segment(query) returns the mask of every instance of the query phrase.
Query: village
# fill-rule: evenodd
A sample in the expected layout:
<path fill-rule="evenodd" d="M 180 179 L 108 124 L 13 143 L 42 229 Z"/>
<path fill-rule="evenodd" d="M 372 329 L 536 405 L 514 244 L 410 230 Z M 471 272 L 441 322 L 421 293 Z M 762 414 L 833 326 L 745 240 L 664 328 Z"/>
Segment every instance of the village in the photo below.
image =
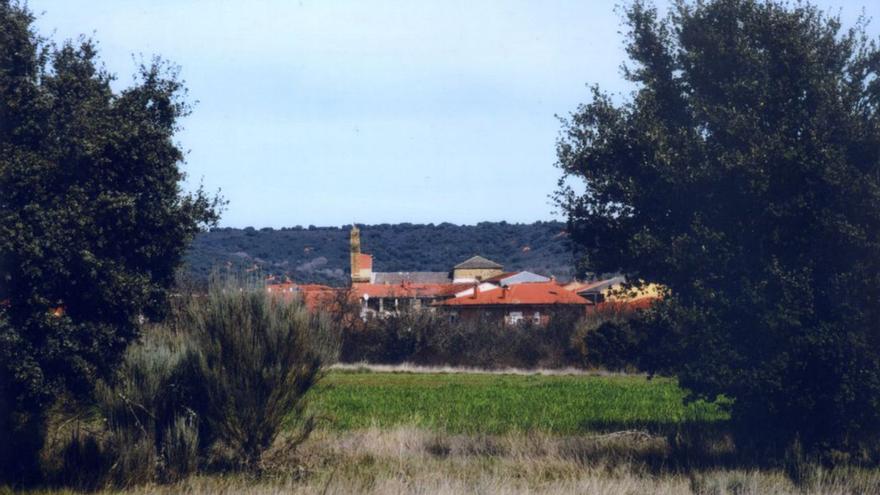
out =
<path fill-rule="evenodd" d="M 316 284 L 298 284 L 294 281 L 266 284 L 266 290 L 271 294 L 288 298 L 300 298 L 313 311 L 329 308 L 341 295 L 359 305 L 361 319 L 382 318 L 408 311 L 443 311 L 451 322 L 480 320 L 515 325 L 529 323 L 540 326 L 548 324 L 552 315 L 561 311 L 582 314 L 607 308 L 626 311 L 646 308 L 661 296 L 661 287 L 656 284 L 641 284 L 637 287 L 628 287 L 626 278 L 619 275 L 584 281 L 576 280 L 563 283 L 550 276 L 524 271 L 506 271 L 502 265 L 479 255 L 464 260 L 444 272 L 413 271 L 409 272 L 375 272 L 373 256 L 362 251 L 360 229 L 352 224 L 349 238 L 351 283 L 348 287 L 338 288 Z"/>
<path fill-rule="evenodd" d="M 0 495 L 146 494 L 343 495 L 507 494 L 813 495 L 880 494 L 880 28 L 880 0 L 729 0 L 310 2 L 0 0 Z"/>

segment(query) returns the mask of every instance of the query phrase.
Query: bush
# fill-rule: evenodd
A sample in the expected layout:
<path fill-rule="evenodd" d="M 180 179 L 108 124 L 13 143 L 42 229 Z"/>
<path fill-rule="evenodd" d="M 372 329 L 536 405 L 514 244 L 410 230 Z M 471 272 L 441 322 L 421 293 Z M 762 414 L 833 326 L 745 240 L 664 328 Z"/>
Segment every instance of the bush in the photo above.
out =
<path fill-rule="evenodd" d="M 49 441 L 43 453 L 44 472 L 47 479 L 59 484 L 87 490 L 108 486 L 121 487 L 154 481 L 168 482 L 177 480 L 195 471 L 199 463 L 198 418 L 192 407 L 198 398 L 198 356 L 187 337 L 165 326 L 152 326 L 146 331 L 140 341 L 128 349 L 113 383 L 101 382 L 97 385 L 93 404 L 76 404 L 68 397 L 59 400 L 59 406 L 50 416 L 59 424 L 50 426 Z M 61 410 L 65 403 L 68 410 Z"/>
<path fill-rule="evenodd" d="M 350 325 L 342 325 L 342 335 L 340 360 L 344 362 L 368 362 L 386 364 L 410 363 L 425 365 L 442 365 L 493 368 L 515 367 L 522 368 L 574 366 L 578 364 L 578 354 L 572 346 L 572 334 L 581 315 L 578 311 L 561 310 L 553 314 L 547 327 L 525 322 L 521 325 L 503 325 L 497 319 L 485 318 L 474 320 L 450 322 L 447 314 L 427 311 L 413 311 L 362 321 L 349 318 Z"/>
<path fill-rule="evenodd" d="M 584 367 L 600 367 L 612 370 L 637 369 L 642 368 L 642 358 L 643 354 L 642 345 L 644 339 L 638 328 L 637 322 L 633 318 L 636 314 L 619 306 L 607 306 L 601 310 L 591 312 L 578 323 L 570 344 L 576 351 Z"/>
<path fill-rule="evenodd" d="M 313 318 L 299 301 L 289 302 L 271 299 L 263 291 L 244 291 L 214 288 L 205 296 L 188 296 L 182 299 L 166 324 L 149 326 L 139 342 L 128 350 L 114 382 L 99 383 L 93 404 L 70 406 L 70 400 L 58 401 L 71 411 L 55 411 L 50 415 L 57 420 L 43 455 L 46 478 L 60 484 L 88 490 L 108 486 L 122 487 L 149 482 L 172 482 L 205 468 L 260 469 L 262 454 L 272 445 L 286 421 L 291 421 L 297 430 L 282 447 L 290 450 L 306 438 L 314 422 L 304 411 L 306 394 L 320 377 L 321 366 L 335 357 L 335 339 L 321 319 Z"/>
<path fill-rule="evenodd" d="M 272 445 L 285 421 L 292 418 L 301 430 L 295 438 L 304 440 L 313 425 L 312 418 L 304 416 L 305 396 L 319 378 L 322 365 L 336 358 L 335 341 L 323 319 L 312 316 L 300 301 L 291 303 L 269 297 L 262 291 L 241 291 L 229 287 L 211 291 L 207 297 L 193 299 L 184 312 L 182 324 L 191 333 L 199 353 L 201 379 L 206 401 L 196 406 L 196 410 L 209 427 L 211 435 L 232 455 L 232 461 L 240 467 L 255 469 L 259 467 L 262 454 Z"/>

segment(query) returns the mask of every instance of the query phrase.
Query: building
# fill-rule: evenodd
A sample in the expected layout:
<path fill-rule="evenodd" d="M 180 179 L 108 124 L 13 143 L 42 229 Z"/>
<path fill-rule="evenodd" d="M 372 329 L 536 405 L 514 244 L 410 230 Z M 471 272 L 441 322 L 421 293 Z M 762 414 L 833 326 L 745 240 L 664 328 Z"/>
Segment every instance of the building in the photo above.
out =
<path fill-rule="evenodd" d="M 664 290 L 661 285 L 653 283 L 642 283 L 635 286 L 627 286 L 626 276 L 618 276 L 586 282 L 574 281 L 565 285 L 566 289 L 576 293 L 588 300 L 594 305 L 605 304 L 623 305 L 638 308 L 648 307 L 654 301 L 661 298 Z"/>
<path fill-rule="evenodd" d="M 631 308 L 646 307 L 661 295 L 660 287 L 653 284 L 647 285 L 638 291 L 626 290 L 624 277 L 617 277 L 587 282 L 573 282 L 565 285 L 559 284 L 554 278 L 526 271 L 505 272 L 502 265 L 478 255 L 472 257 L 456 265 L 449 272 L 374 272 L 373 256 L 362 252 L 360 230 L 352 225 L 350 236 L 351 287 L 347 288 L 333 288 L 321 285 L 285 283 L 266 286 L 269 292 L 287 297 L 301 297 L 307 306 L 313 310 L 344 305 L 360 307 L 360 318 L 384 317 L 408 310 L 447 311 L 452 319 L 498 318 L 508 325 L 529 322 L 545 325 L 553 313 L 561 310 L 583 312 L 599 309 L 602 305 Z"/>
<path fill-rule="evenodd" d="M 368 283 L 372 282 L 372 256 L 361 253 L 360 232 L 356 225 L 353 225 L 350 234 L 350 259 L 351 277 L 352 283 Z"/>
<path fill-rule="evenodd" d="M 453 269 L 453 274 L 452 278 L 454 283 L 468 283 L 476 281 L 480 281 L 503 274 L 503 266 L 481 256 L 474 256 L 457 265 Z"/>
<path fill-rule="evenodd" d="M 456 265 L 449 272 L 373 272 L 373 258 L 361 251 L 360 229 L 353 225 L 350 234 L 351 284 L 352 295 L 362 302 L 362 317 L 380 317 L 406 310 L 419 309 L 432 309 L 435 303 L 455 297 L 459 293 L 473 288 L 474 282 L 504 275 L 503 265 L 477 255 Z M 508 274 L 515 276 L 520 272 Z"/>
<path fill-rule="evenodd" d="M 466 287 L 458 284 L 444 283 L 440 284 L 432 283 L 415 283 L 403 282 L 398 284 L 357 284 L 352 286 L 352 294 L 360 303 L 362 308 L 361 313 L 362 317 L 382 317 L 404 311 L 430 309 L 434 303 L 452 297 Z"/>
<path fill-rule="evenodd" d="M 332 307 L 340 302 L 339 298 L 342 296 L 342 289 L 327 286 L 318 284 L 298 284 L 291 282 L 286 282 L 275 284 L 267 284 L 266 289 L 270 295 L 284 299 L 300 298 L 306 307 L 311 311 L 325 310 Z"/>
<path fill-rule="evenodd" d="M 472 289 L 459 293 L 455 297 L 434 303 L 435 307 L 447 310 L 453 320 L 475 320 L 487 317 L 491 319 L 499 320 L 508 325 L 521 324 L 527 322 L 540 325 L 547 325 L 552 314 L 558 311 L 570 311 L 585 314 L 586 308 L 592 304 L 582 297 L 551 280 L 546 282 L 525 282 L 511 285 L 475 284 Z"/>
<path fill-rule="evenodd" d="M 508 286 L 522 283 L 533 282 L 551 282 L 551 278 L 540 275 L 527 271 L 520 271 L 518 272 L 508 272 L 485 279 L 484 281 L 490 283 L 502 286 Z"/>

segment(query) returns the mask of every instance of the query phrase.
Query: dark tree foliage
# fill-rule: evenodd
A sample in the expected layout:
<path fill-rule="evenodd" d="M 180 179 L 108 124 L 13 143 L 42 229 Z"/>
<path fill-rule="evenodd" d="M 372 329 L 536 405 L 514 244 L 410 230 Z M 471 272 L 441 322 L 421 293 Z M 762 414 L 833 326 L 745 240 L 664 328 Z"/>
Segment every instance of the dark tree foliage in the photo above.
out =
<path fill-rule="evenodd" d="M 755 442 L 771 448 L 796 439 L 813 449 L 853 451 L 877 439 L 880 416 L 880 132 L 880 51 L 865 35 L 864 22 L 849 30 L 809 4 L 746 0 L 717 0 L 694 3 L 679 1 L 662 20 L 654 8 L 638 0 L 624 9 L 628 33 L 626 48 L 631 61 L 623 73 L 638 89 L 623 103 L 595 88 L 592 102 L 580 107 L 564 124 L 557 151 L 562 174 L 557 200 L 568 215 L 573 240 L 583 251 L 584 267 L 596 271 L 627 270 L 631 276 L 665 284 L 670 291 L 645 324 L 643 365 L 654 371 L 675 373 L 694 396 L 712 398 L 721 393 L 735 399 L 733 418 Z"/>
<path fill-rule="evenodd" d="M 571 276 L 572 256 L 563 222 L 550 221 L 527 224 L 515 224 L 503 222 L 481 222 L 476 225 L 428 224 L 360 225 L 364 252 L 374 255 L 374 271 L 445 271 L 475 254 L 480 254 L 502 264 L 509 270 L 528 270 L 568 280 Z M 349 283 L 349 226 L 333 227 L 312 227 L 308 228 L 254 229 L 217 228 L 197 235 L 186 257 L 188 275 L 204 284 L 217 269 L 225 270 L 227 266 L 236 273 L 246 270 L 279 277 L 287 276 L 300 283 L 317 283 L 341 286 Z"/>
<path fill-rule="evenodd" d="M 0 302 L 0 438 L 0 466 L 17 479 L 34 471 L 35 450 L 41 446 L 45 408 L 61 393 L 88 394 L 96 378 L 110 375 L 128 344 L 137 336 L 139 315 L 157 315 L 187 246 L 201 226 L 217 222 L 218 200 L 207 197 L 202 190 L 186 195 L 181 190 L 183 152 L 173 141 L 179 118 L 188 112 L 183 88 L 173 69 L 158 60 L 141 68 L 135 85 L 118 93 L 111 88 L 112 76 L 100 67 L 94 42 L 86 39 L 54 46 L 34 33 L 32 13 L 16 2 L 0 0 Z"/>

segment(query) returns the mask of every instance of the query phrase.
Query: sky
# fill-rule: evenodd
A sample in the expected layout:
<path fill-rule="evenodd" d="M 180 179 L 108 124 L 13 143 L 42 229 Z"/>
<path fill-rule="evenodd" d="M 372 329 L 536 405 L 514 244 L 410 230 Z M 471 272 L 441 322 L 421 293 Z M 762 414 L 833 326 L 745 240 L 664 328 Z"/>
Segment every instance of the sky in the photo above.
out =
<path fill-rule="evenodd" d="M 177 0 L 29 0 L 40 32 L 59 42 L 85 33 L 98 41 L 105 68 L 118 76 L 118 89 L 128 85 L 140 59 L 158 55 L 180 66 L 194 108 L 176 139 L 188 153 L 183 169 L 189 174 L 184 188 L 191 189 L 202 183 L 209 192 L 219 190 L 229 202 L 220 226 L 259 227 L 393 223 L 404 222 L 474 224 L 481 221 L 527 222 L 562 219 L 549 198 L 556 186 L 555 143 L 561 126 L 555 115 L 567 115 L 589 99 L 587 85 L 598 84 L 607 91 L 624 94 L 632 89 L 621 77 L 620 67 L 625 58 L 617 0 L 476 1 L 264 0 L 239 1 Z M 868 29 L 873 37 L 880 36 L 880 3 L 873 0 L 820 0 L 818 5 L 841 16 L 847 26 L 863 12 L 876 20 Z"/>

